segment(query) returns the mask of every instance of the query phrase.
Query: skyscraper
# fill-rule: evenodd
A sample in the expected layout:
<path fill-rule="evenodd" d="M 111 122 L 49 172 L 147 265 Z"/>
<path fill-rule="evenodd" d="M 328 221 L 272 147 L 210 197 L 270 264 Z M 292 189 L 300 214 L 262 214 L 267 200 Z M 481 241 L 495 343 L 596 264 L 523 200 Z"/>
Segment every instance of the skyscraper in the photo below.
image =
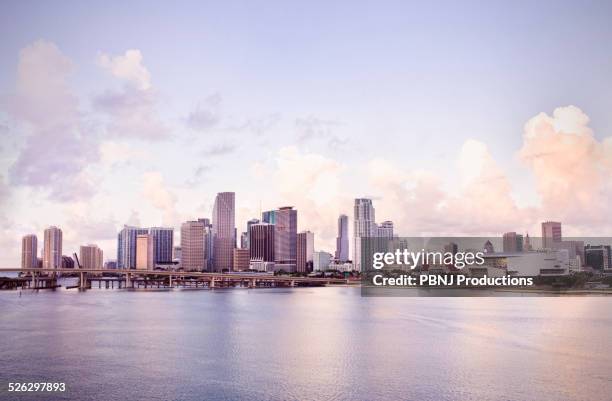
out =
<path fill-rule="evenodd" d="M 118 269 L 132 269 L 136 268 L 136 250 L 137 236 L 140 234 L 146 234 L 150 231 L 146 228 L 142 228 L 124 225 L 124 228 L 118 233 L 117 258 L 117 263 Z"/>
<path fill-rule="evenodd" d="M 275 268 L 284 270 L 290 272 L 296 271 L 297 253 L 297 211 L 290 206 L 279 208 L 275 213 L 275 234 L 274 238 L 275 250 Z"/>
<path fill-rule="evenodd" d="M 311 272 L 313 268 L 314 240 L 314 234 L 309 231 L 305 231 L 297 234 L 297 272 Z"/>
<path fill-rule="evenodd" d="M 80 246 L 80 253 L 79 257 L 81 265 L 83 269 L 103 269 L 103 251 L 97 245 L 93 244 L 88 245 Z"/>
<path fill-rule="evenodd" d="M 43 268 L 50 269 L 54 269 L 61 268 L 62 248 L 62 230 L 55 226 L 51 226 L 44 231 Z"/>
<path fill-rule="evenodd" d="M 153 260 L 153 264 L 160 263 L 168 263 L 172 262 L 174 228 L 154 227 L 149 228 L 149 235 L 151 233 L 154 244 L 154 249 L 155 251 Z"/>
<path fill-rule="evenodd" d="M 249 269 L 250 259 L 249 249 L 242 249 L 235 248 L 233 251 L 233 265 L 235 271 L 244 271 Z"/>
<path fill-rule="evenodd" d="M 202 271 L 205 267 L 205 246 L 204 242 L 205 226 L 204 222 L 198 221 L 189 221 L 181 224 L 181 267 L 186 271 Z"/>
<path fill-rule="evenodd" d="M 362 245 L 372 245 L 370 238 L 374 236 L 375 232 L 375 210 L 372 204 L 372 200 L 365 198 L 356 198 L 354 205 L 354 240 L 353 255 L 354 269 L 361 272 L 364 267 L 363 264 L 363 256 L 369 254 L 368 249 L 363 249 Z"/>
<path fill-rule="evenodd" d="M 336 247 L 335 258 L 337 261 L 344 262 L 349 259 L 349 248 L 348 225 L 348 216 L 341 214 L 338 219 L 338 235 L 336 239 Z"/>
<path fill-rule="evenodd" d="M 246 235 L 247 233 L 246 240 L 246 248 L 248 248 L 250 247 L 249 242 L 250 231 L 250 227 L 255 224 L 259 224 L 260 222 L 260 220 L 255 218 L 250 220 L 247 223 L 247 228 Z"/>
<path fill-rule="evenodd" d="M 250 253 L 250 260 L 257 260 L 267 262 L 274 262 L 275 258 L 275 253 L 274 255 L 275 247 L 274 245 L 275 241 L 275 225 L 266 223 L 260 223 L 251 225 L 249 234 L 250 240 L 250 245 L 249 249 Z"/>
<path fill-rule="evenodd" d="M 213 255 L 215 271 L 221 271 L 226 269 L 231 271 L 233 262 L 233 250 L 236 245 L 235 208 L 235 192 L 222 192 L 217 194 L 214 205 L 212 220 L 214 243 Z"/>
<path fill-rule="evenodd" d="M 156 242 L 154 234 L 140 234 L 137 236 L 136 257 L 136 269 L 143 270 L 153 270 L 155 266 L 156 248 Z"/>
<path fill-rule="evenodd" d="M 38 268 L 37 249 L 37 237 L 33 234 L 23 236 L 22 241 L 22 249 L 21 268 L 25 269 Z"/>
<path fill-rule="evenodd" d="M 562 241 L 562 233 L 561 222 L 547 221 L 541 224 L 542 228 L 542 247 L 545 249 L 554 249 L 554 243 Z"/>

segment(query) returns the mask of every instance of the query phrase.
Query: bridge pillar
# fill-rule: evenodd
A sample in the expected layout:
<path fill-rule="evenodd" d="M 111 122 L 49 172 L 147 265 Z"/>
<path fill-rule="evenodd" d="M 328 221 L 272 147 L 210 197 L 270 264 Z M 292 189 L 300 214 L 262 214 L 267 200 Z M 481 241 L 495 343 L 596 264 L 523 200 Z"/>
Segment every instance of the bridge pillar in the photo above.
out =
<path fill-rule="evenodd" d="M 86 276 L 84 272 L 80 272 L 79 284 L 79 288 L 83 290 L 86 289 Z"/>
<path fill-rule="evenodd" d="M 210 283 L 209 286 L 211 288 L 215 288 L 215 281 L 214 277 L 211 277 Z"/>
<path fill-rule="evenodd" d="M 169 287 L 172 288 L 173 286 L 173 278 L 171 274 L 169 276 Z"/>
<path fill-rule="evenodd" d="M 291 280 L 290 282 L 290 286 L 293 287 L 295 287 L 295 280 Z"/>

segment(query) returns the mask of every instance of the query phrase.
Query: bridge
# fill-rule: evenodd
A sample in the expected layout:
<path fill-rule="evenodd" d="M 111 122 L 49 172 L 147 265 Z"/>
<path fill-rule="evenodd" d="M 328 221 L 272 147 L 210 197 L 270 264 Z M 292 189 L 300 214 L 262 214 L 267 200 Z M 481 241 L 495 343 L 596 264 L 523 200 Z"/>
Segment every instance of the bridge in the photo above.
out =
<path fill-rule="evenodd" d="M 92 288 L 93 283 L 97 283 L 98 288 L 112 288 L 132 288 L 206 288 L 210 289 L 217 288 L 239 287 L 258 288 L 310 286 L 323 286 L 337 284 L 350 284 L 349 279 L 310 277 L 294 277 L 286 275 L 275 276 L 266 274 L 241 272 L 226 273 L 150 270 L 128 269 L 88 269 L 76 268 L 72 269 L 14 268 L 0 268 L 0 276 L 4 273 L 22 273 L 20 277 L 0 279 L 0 288 L 11 289 L 19 288 L 40 289 L 51 289 L 61 287 L 57 283 L 57 278 L 61 275 L 77 275 L 79 279 L 77 285 L 65 287 L 69 289 L 76 288 L 83 290 Z"/>

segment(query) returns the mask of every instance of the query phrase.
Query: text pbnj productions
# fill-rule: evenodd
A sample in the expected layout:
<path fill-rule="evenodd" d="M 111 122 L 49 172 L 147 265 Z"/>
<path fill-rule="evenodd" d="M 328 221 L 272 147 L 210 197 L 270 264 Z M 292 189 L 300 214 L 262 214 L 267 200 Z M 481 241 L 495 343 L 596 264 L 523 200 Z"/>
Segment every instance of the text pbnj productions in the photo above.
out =
<path fill-rule="evenodd" d="M 372 276 L 371 283 L 376 286 L 400 286 L 404 287 L 421 286 L 434 286 L 439 287 L 450 286 L 454 287 L 529 286 L 533 286 L 533 277 L 513 277 L 507 274 L 500 277 L 490 277 L 486 275 L 476 277 L 468 276 L 460 271 L 466 267 L 482 267 L 485 261 L 483 252 L 446 252 L 421 250 L 416 252 L 406 249 L 402 250 L 398 249 L 393 252 L 376 252 L 372 254 L 372 267 L 376 270 L 380 270 L 386 267 L 407 268 L 414 271 L 416 267 L 431 266 L 451 266 L 458 274 L 453 274 L 426 272 L 421 271 L 420 274 L 391 274 L 387 271 Z"/>

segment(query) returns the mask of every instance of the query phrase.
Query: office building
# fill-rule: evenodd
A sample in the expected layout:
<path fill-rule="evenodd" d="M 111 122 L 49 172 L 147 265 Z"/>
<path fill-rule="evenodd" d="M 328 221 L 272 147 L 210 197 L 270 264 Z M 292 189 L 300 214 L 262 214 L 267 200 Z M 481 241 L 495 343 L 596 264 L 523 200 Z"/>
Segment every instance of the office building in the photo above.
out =
<path fill-rule="evenodd" d="M 306 273 L 311 272 L 313 268 L 314 240 L 314 234 L 309 231 L 305 231 L 297 234 L 297 269 L 296 267 L 297 272 Z"/>
<path fill-rule="evenodd" d="M 124 225 L 124 228 L 118 233 L 117 258 L 117 265 L 119 269 L 136 269 L 136 244 L 137 236 L 141 234 L 148 234 L 148 229 Z"/>
<path fill-rule="evenodd" d="M 562 228 L 560 222 L 547 221 L 541 224 L 542 230 L 542 247 L 545 249 L 554 249 L 554 243 L 562 241 Z"/>
<path fill-rule="evenodd" d="M 262 223 L 275 224 L 276 222 L 276 210 L 269 210 L 271 211 L 266 211 L 262 212 Z"/>
<path fill-rule="evenodd" d="M 274 238 L 275 254 L 275 268 L 281 270 L 292 272 L 296 271 L 297 255 L 297 211 L 290 206 L 279 208 L 275 213 L 275 234 Z"/>
<path fill-rule="evenodd" d="M 595 270 L 602 271 L 612 269 L 612 250 L 611 246 L 605 245 L 588 245 L 584 247 L 585 261 L 585 265 L 590 267 Z"/>
<path fill-rule="evenodd" d="M 341 214 L 338 219 L 338 228 L 336 242 L 336 246 L 335 259 L 340 262 L 344 262 L 349 260 L 349 250 L 348 217 L 347 215 Z"/>
<path fill-rule="evenodd" d="M 234 192 L 221 192 L 216 195 L 213 211 L 212 222 L 212 230 L 214 239 L 213 248 L 213 253 L 214 267 L 215 271 L 232 270 L 233 256 L 233 250 L 236 246 L 235 208 L 235 196 Z"/>
<path fill-rule="evenodd" d="M 247 271 L 250 267 L 250 253 L 249 249 L 245 249 L 235 248 L 233 251 L 233 261 L 234 271 Z"/>
<path fill-rule="evenodd" d="M 22 241 L 21 266 L 22 269 L 29 269 L 38 267 L 37 250 L 37 237 L 33 234 L 23 236 Z"/>
<path fill-rule="evenodd" d="M 174 229 L 172 228 L 156 227 L 152 227 L 148 229 L 154 243 L 154 249 L 155 251 L 153 260 L 153 264 L 162 263 L 170 263 L 173 259 L 173 247 Z"/>
<path fill-rule="evenodd" d="M 156 247 L 156 243 L 155 238 L 153 234 L 140 234 L 137 236 L 136 259 L 136 269 L 141 270 L 153 270 L 155 267 Z"/>
<path fill-rule="evenodd" d="M 250 241 L 250 260 L 256 260 L 266 262 L 274 262 L 275 258 L 275 225 L 266 223 L 260 223 L 258 224 L 254 224 L 250 226 L 250 231 L 249 235 Z"/>
<path fill-rule="evenodd" d="M 186 271 L 201 271 L 205 269 L 205 245 L 204 241 L 205 227 L 204 222 L 198 221 L 189 221 L 181 224 L 181 267 Z"/>

